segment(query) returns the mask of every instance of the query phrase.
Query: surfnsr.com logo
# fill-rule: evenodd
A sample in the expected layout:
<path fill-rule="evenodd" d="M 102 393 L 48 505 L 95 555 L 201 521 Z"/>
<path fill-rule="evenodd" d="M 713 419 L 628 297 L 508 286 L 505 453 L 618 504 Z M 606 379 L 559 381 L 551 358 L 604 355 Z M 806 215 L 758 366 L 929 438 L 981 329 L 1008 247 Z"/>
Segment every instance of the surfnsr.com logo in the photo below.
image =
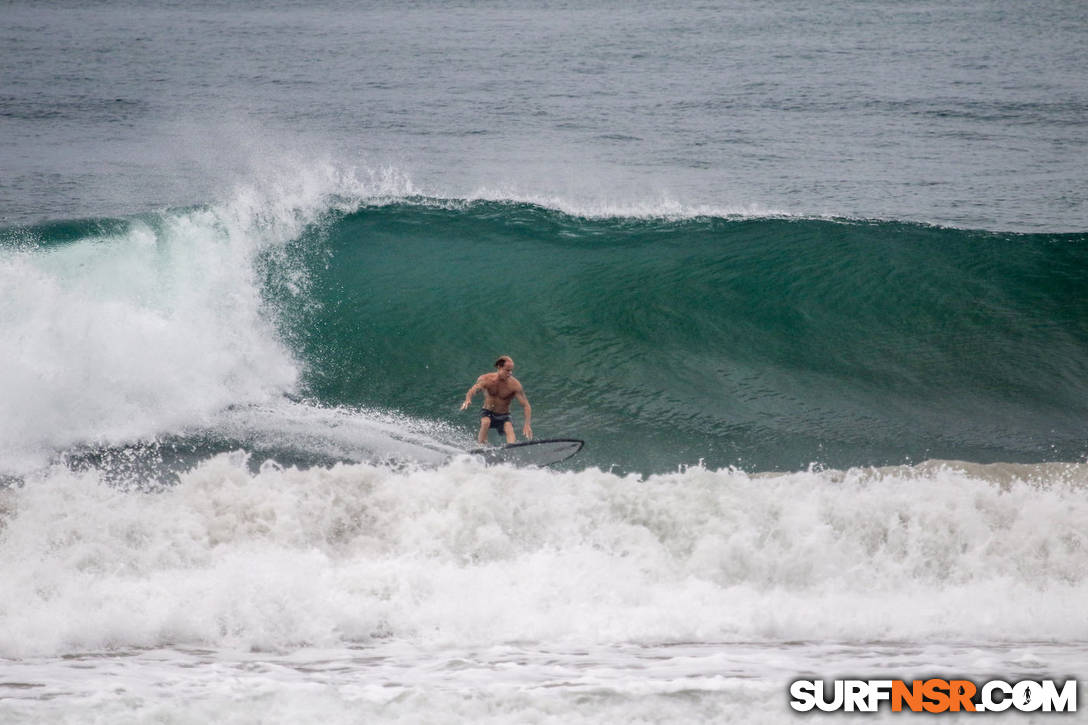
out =
<path fill-rule="evenodd" d="M 1054 680 L 1024 680 L 1012 683 L 1000 680 L 992 680 L 979 685 L 969 680 L 932 678 L 925 680 L 835 680 L 829 683 L 822 680 L 796 680 L 790 684 L 790 707 L 799 712 L 813 711 L 877 712 L 886 703 L 894 713 L 902 711 L 935 713 L 956 712 L 1001 712 L 1009 710 L 1024 712 L 1075 712 L 1077 708 L 1077 681 L 1070 679 L 1060 685 Z"/>

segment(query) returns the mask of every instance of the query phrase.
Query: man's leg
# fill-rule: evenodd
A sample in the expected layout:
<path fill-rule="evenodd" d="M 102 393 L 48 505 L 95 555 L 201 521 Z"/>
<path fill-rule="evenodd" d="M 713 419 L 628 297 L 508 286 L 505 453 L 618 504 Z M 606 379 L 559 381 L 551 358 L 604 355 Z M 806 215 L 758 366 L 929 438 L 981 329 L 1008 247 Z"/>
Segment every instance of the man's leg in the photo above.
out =
<path fill-rule="evenodd" d="M 478 436 L 478 442 L 481 444 L 486 444 L 491 421 L 489 417 L 483 415 L 480 419 L 480 428 Z"/>
<path fill-rule="evenodd" d="M 512 443 L 516 442 L 516 438 L 512 421 L 506 421 L 503 427 L 503 432 L 505 435 L 507 443 Z"/>

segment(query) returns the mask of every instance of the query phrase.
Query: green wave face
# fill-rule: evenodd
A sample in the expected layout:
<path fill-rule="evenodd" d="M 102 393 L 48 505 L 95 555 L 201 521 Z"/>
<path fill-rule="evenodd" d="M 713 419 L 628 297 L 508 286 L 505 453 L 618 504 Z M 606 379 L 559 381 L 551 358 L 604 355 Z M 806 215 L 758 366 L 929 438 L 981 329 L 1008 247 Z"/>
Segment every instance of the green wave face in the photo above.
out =
<path fill-rule="evenodd" d="M 457 412 L 465 391 L 499 354 L 510 354 L 532 404 L 536 436 L 575 436 L 589 441 L 581 460 L 628 470 L 667 470 L 683 464 L 738 465 L 748 470 L 891 463 L 937 457 L 990 461 L 1070 460 L 1084 457 L 1088 429 L 1088 235 L 1021 235 L 959 230 L 893 222 L 795 219 L 588 219 L 525 204 L 501 202 L 445 203 L 424 201 L 371 207 L 331 217 L 261 260 L 266 298 L 279 313 L 279 328 L 303 362 L 303 392 L 327 405 L 376 406 L 476 429 L 475 414 Z"/>

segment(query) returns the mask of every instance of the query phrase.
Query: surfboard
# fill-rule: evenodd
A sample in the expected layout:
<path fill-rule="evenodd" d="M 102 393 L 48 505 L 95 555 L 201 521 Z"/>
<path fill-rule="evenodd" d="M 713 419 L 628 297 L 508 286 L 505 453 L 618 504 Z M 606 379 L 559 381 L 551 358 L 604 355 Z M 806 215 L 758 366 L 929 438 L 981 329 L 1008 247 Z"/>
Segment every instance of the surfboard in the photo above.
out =
<path fill-rule="evenodd" d="M 496 448 L 482 448 L 469 451 L 474 455 L 481 455 L 488 464 L 510 463 L 519 466 L 547 466 L 563 461 L 577 454 L 584 445 L 584 441 L 576 439 L 545 439 L 509 444 Z"/>

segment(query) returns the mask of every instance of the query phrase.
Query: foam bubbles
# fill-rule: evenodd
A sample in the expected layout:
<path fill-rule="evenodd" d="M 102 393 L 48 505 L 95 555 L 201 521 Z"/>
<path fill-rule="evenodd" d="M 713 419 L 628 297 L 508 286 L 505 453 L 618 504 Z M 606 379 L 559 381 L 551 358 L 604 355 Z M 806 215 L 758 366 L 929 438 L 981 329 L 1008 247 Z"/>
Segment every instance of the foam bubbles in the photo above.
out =
<path fill-rule="evenodd" d="M 152 215 L 64 244 L 32 245 L 25 229 L 0 252 L 0 286 L 6 291 L 0 309 L 0 335 L 8 342 L 0 351 L 0 457 L 7 472 L 21 472 L 41 466 L 57 449 L 80 443 L 112 444 L 202 425 L 224 407 L 266 402 L 294 389 L 299 365 L 274 330 L 275 311 L 267 309 L 256 264 L 259 254 L 274 253 L 332 210 L 355 208 L 361 200 L 414 193 L 410 182 L 393 168 L 358 171 L 323 163 L 291 164 L 283 160 L 266 165 L 219 204 Z M 298 294 L 304 292 L 304 278 L 287 281 Z"/>
<path fill-rule="evenodd" d="M 8 657 L 125 647 L 190 645 L 283 650 L 303 646 L 341 646 L 390 638 L 427 646 L 474 646 L 519 641 L 566 643 L 799 640 L 1026 641 L 1084 637 L 1079 610 L 1088 592 L 1082 522 L 1088 510 L 1082 466 L 1037 482 L 1000 485 L 953 468 L 750 476 L 740 472 L 696 469 L 642 480 L 593 470 L 563 473 L 484 466 L 466 457 L 434 469 L 397 470 L 362 464 L 303 470 L 266 466 L 255 474 L 237 453 L 209 459 L 184 476 L 177 486 L 157 494 L 123 493 L 97 482 L 94 474 L 59 470 L 4 494 L 0 558 L 4 585 L 0 653 Z"/>
<path fill-rule="evenodd" d="M 221 218 L 211 211 L 196 211 L 166 218 L 157 229 L 138 223 L 128 233 L 108 238 L 87 240 L 34 255 L 22 254 L 0 261 L 0 275 L 12 295 L 0 321 L 5 337 L 18 342 L 5 348 L 3 392 L 0 396 L 0 449 L 7 465 L 12 458 L 76 441 L 121 439 L 150 434 L 189 422 L 233 402 L 260 400 L 294 385 L 295 363 L 269 330 L 247 259 L 252 250 L 221 227 Z"/>

